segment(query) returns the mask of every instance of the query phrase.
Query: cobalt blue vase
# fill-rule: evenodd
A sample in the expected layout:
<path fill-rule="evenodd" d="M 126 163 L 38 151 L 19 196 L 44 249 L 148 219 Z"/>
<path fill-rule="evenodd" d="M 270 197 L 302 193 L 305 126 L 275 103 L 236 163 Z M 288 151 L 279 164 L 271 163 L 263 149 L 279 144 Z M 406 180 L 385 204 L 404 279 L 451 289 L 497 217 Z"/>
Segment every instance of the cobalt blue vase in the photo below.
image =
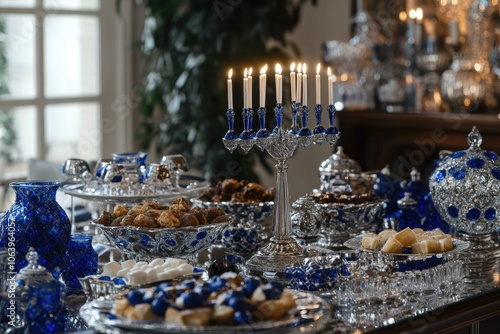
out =
<path fill-rule="evenodd" d="M 0 247 L 14 247 L 16 251 L 16 258 L 15 271 L 17 272 L 28 264 L 26 258 L 29 248 L 33 247 L 39 256 L 39 264 L 45 267 L 49 272 L 54 273 L 56 268 L 64 257 L 71 234 L 71 224 L 65 211 L 56 201 L 56 193 L 59 186 L 59 182 L 43 181 L 34 181 L 30 182 L 15 182 L 10 185 L 16 193 L 15 201 L 3 218 L 1 223 L 2 227 L 0 242 Z"/>

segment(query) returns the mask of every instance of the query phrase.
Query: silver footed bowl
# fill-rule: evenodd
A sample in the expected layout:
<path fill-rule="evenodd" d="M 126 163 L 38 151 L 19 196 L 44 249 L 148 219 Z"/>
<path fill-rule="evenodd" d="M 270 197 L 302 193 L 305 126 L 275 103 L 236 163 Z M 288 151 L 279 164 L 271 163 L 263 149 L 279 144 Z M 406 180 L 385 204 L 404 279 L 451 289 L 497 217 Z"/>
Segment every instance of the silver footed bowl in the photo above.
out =
<path fill-rule="evenodd" d="M 320 219 L 319 236 L 318 245 L 329 248 L 343 248 L 345 241 L 365 231 L 372 231 L 377 227 L 382 217 L 384 200 L 378 198 L 366 202 L 357 204 L 335 203 L 313 203 L 313 210 L 316 216 Z"/>
<path fill-rule="evenodd" d="M 130 255 L 140 260 L 149 260 L 160 257 L 179 257 L 191 259 L 191 257 L 208 248 L 217 241 L 221 233 L 230 223 L 230 221 L 221 223 L 173 228 L 144 228 L 132 226 L 106 226 L 93 222 L 94 225 L 98 227 L 98 233 L 102 234 L 109 243 L 113 245 L 121 251 Z"/>

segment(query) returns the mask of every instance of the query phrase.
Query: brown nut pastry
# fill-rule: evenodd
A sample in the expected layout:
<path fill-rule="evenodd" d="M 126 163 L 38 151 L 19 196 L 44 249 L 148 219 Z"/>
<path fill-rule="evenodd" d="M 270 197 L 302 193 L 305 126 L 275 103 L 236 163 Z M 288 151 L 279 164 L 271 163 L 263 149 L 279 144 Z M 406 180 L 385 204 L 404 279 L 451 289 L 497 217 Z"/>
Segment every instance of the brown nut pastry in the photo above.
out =
<path fill-rule="evenodd" d="M 159 227 L 159 223 L 153 218 L 145 214 L 138 214 L 134 219 L 134 225 L 136 226 L 148 228 L 152 228 Z"/>
<path fill-rule="evenodd" d="M 221 189 L 223 193 L 231 194 L 240 190 L 241 186 L 239 182 L 237 180 L 233 179 L 227 179 L 223 181 L 221 185 Z"/>
<path fill-rule="evenodd" d="M 171 206 L 167 212 L 169 212 L 170 215 L 174 216 L 178 219 L 179 219 L 184 215 L 186 211 L 183 211 L 178 208 L 173 207 Z M 180 207 L 182 207 L 181 205 Z"/>
<path fill-rule="evenodd" d="M 180 198 L 177 198 L 172 201 L 172 205 L 176 205 L 178 204 L 183 205 L 186 210 L 184 211 L 189 211 L 191 207 L 191 203 L 187 199 L 183 197 L 178 197 Z"/>
<path fill-rule="evenodd" d="M 106 211 L 104 211 L 100 217 L 96 220 L 96 222 L 105 226 L 110 226 L 116 217 L 114 214 Z"/>
<path fill-rule="evenodd" d="M 180 220 L 180 225 L 181 227 L 186 226 L 196 226 L 200 225 L 198 220 L 195 215 L 188 213 L 187 213 L 183 215 Z"/>
<path fill-rule="evenodd" d="M 225 215 L 221 215 L 209 221 L 210 224 L 214 224 L 219 223 L 226 222 L 230 220 L 230 217 L 224 214 Z"/>
<path fill-rule="evenodd" d="M 122 226 L 122 221 L 124 217 L 125 216 L 120 216 L 122 217 L 118 217 L 113 220 L 109 226 Z"/>
<path fill-rule="evenodd" d="M 176 203 L 178 204 L 171 204 L 169 208 L 170 211 L 179 210 L 177 211 L 185 212 L 189 211 L 189 208 L 187 208 L 182 204 Z"/>
<path fill-rule="evenodd" d="M 142 201 L 141 205 L 144 206 L 148 207 L 155 210 L 158 210 L 160 206 L 158 202 L 147 200 L 143 200 L 145 201 Z"/>
<path fill-rule="evenodd" d="M 129 209 L 122 205 L 116 205 L 114 208 L 113 212 L 116 217 L 124 216 L 128 213 Z"/>
<path fill-rule="evenodd" d="M 154 219 L 156 219 L 160 216 L 163 211 L 161 210 L 149 209 L 151 210 L 149 210 L 144 214 Z"/>
<path fill-rule="evenodd" d="M 207 218 L 207 211 L 197 207 L 191 210 L 191 212 L 197 219 L 200 225 L 204 225 L 208 223 Z"/>
<path fill-rule="evenodd" d="M 207 209 L 207 221 L 209 221 L 211 223 L 213 219 L 220 216 L 225 215 L 224 211 L 220 208 L 216 207 L 211 207 Z"/>
<path fill-rule="evenodd" d="M 122 217 L 121 216 L 121 220 L 120 225 L 123 226 L 134 226 L 134 219 L 135 217 L 131 215 L 127 215 Z"/>
<path fill-rule="evenodd" d="M 265 191 L 264 187 L 259 184 L 255 183 L 249 183 L 243 188 L 242 193 L 242 197 L 248 200 L 259 200 L 264 196 L 265 192 Z"/>
<path fill-rule="evenodd" d="M 150 208 L 146 206 L 140 205 L 135 205 L 129 210 L 128 214 L 134 216 L 132 217 L 136 217 L 137 215 L 146 213 Z"/>
<path fill-rule="evenodd" d="M 180 226 L 180 222 L 178 218 L 174 216 L 168 211 L 164 211 L 160 216 L 158 219 L 158 223 L 163 227 L 171 228 L 174 227 L 178 227 Z"/>

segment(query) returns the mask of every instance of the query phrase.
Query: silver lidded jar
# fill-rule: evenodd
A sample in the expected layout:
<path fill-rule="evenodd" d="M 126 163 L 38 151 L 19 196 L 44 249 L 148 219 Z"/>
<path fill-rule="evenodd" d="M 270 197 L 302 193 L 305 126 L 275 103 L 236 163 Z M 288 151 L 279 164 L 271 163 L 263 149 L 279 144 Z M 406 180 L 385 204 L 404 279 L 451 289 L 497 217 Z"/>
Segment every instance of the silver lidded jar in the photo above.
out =
<path fill-rule="evenodd" d="M 347 156 L 343 151 L 343 147 L 338 146 L 336 153 L 332 154 L 329 158 L 322 162 L 319 167 L 319 172 L 321 184 L 321 190 L 330 192 L 339 191 L 351 191 L 350 187 L 351 179 L 358 179 L 362 172 L 359 163 Z"/>
<path fill-rule="evenodd" d="M 432 174 L 429 181 L 430 191 L 437 210 L 445 220 L 459 231 L 472 235 L 487 235 L 500 228 L 500 160 L 498 155 L 491 151 L 481 150 L 482 137 L 475 125 L 468 136 L 469 149 L 455 152 L 442 159 Z"/>

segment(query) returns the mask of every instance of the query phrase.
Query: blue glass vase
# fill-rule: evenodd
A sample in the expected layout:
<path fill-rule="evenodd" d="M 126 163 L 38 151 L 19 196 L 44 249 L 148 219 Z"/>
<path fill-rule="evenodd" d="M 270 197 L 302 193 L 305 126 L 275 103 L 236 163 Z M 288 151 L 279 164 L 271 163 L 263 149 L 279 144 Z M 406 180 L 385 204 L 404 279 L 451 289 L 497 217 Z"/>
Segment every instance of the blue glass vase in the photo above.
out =
<path fill-rule="evenodd" d="M 66 254 L 60 266 L 60 273 L 67 287 L 75 289 L 81 289 L 82 287 L 78 279 L 89 275 L 94 275 L 97 273 L 98 265 L 98 255 L 92 246 L 92 236 L 84 234 L 73 234 L 67 248 Z"/>
<path fill-rule="evenodd" d="M 0 247 L 10 247 L 9 242 L 13 242 L 16 250 L 16 257 L 15 272 L 27 265 L 26 255 L 31 246 L 39 254 L 39 264 L 45 267 L 49 272 L 54 273 L 56 268 L 64 257 L 71 234 L 71 224 L 65 211 L 56 201 L 56 192 L 59 186 L 59 182 L 43 181 L 34 181 L 32 182 L 15 182 L 10 185 L 16 193 L 16 198 L 14 203 L 3 217 L 0 242 Z"/>
<path fill-rule="evenodd" d="M 25 313 L 25 320 L 30 334 L 62 333 L 65 329 L 67 312 L 63 300 L 63 285 L 57 281 L 53 280 L 49 282 L 37 282 L 29 286 L 28 297 L 28 302 Z"/>

